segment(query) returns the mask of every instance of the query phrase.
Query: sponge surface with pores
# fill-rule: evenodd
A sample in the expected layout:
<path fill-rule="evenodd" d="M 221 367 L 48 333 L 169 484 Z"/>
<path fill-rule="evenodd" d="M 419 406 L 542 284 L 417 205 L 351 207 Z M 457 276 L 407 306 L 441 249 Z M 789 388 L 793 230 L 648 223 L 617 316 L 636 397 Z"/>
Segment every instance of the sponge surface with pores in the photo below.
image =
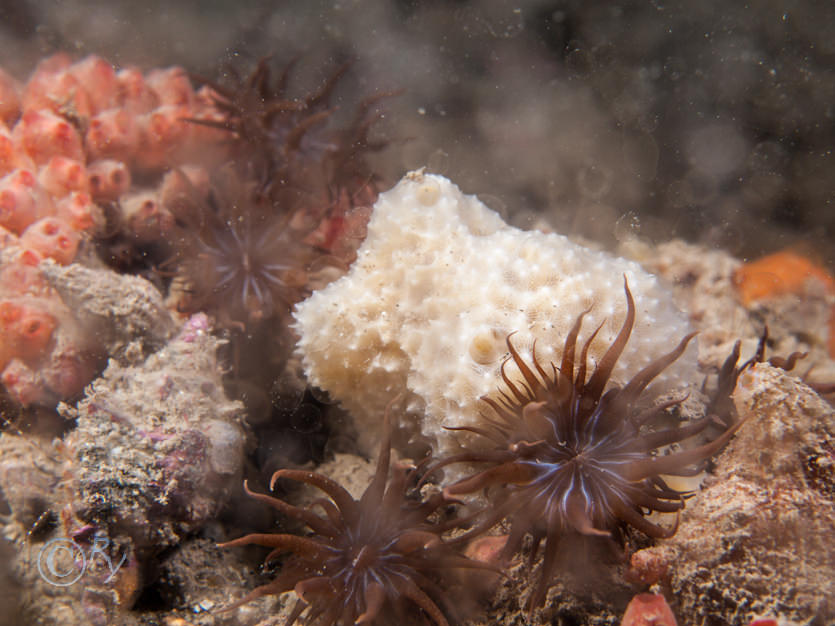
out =
<path fill-rule="evenodd" d="M 323 389 L 355 416 L 363 447 L 370 451 L 381 426 L 386 403 L 402 392 L 406 414 L 398 420 L 411 436 L 431 443 L 437 455 L 455 452 L 465 434 L 443 428 L 476 424 L 485 406 L 480 398 L 501 388 L 501 365 L 507 356 L 506 337 L 513 332 L 513 344 L 529 362 L 535 339 L 537 359 L 548 369 L 549 362 L 559 362 L 565 337 L 580 313 L 589 308 L 577 343 L 581 346 L 596 328 L 602 325 L 589 350 L 590 368 L 603 355 L 619 331 L 625 315 L 624 275 L 636 301 L 636 322 L 630 340 L 612 375 L 612 384 L 625 382 L 651 361 L 672 350 L 690 328 L 686 317 L 675 308 L 670 293 L 636 263 L 581 246 L 560 235 L 523 231 L 505 224 L 500 216 L 441 176 L 413 172 L 377 200 L 368 228 L 368 234 L 349 273 L 298 305 L 295 312 L 298 347 L 309 382 Z M 697 380 L 695 351 L 692 347 L 653 384 L 659 389 Z M 512 381 L 522 377 L 511 363 L 505 369 Z"/>

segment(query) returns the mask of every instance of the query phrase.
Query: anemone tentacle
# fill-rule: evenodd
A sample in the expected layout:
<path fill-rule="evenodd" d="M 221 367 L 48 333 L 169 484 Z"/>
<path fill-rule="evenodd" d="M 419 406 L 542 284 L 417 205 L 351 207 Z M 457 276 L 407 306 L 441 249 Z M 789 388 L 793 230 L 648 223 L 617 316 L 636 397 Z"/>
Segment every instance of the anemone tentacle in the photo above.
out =
<path fill-rule="evenodd" d="M 291 553 L 275 581 L 257 588 L 229 609 L 259 597 L 294 590 L 299 599 L 286 623 L 290 626 L 302 618 L 304 624 L 336 625 L 382 623 L 394 623 L 393 615 L 400 615 L 404 605 L 416 606 L 437 626 L 450 626 L 453 610 L 445 596 L 446 592 L 434 579 L 446 570 L 463 568 L 496 570 L 495 566 L 469 559 L 453 552 L 459 542 L 444 538 L 444 533 L 466 525 L 463 520 L 437 521 L 438 511 L 452 501 L 444 495 L 436 494 L 421 499 L 415 498 L 417 482 L 413 468 L 391 463 L 389 426 L 387 413 L 385 435 L 373 477 L 364 494 L 356 500 L 338 483 L 320 474 L 299 470 L 280 470 L 273 475 L 270 488 L 280 479 L 289 479 L 312 485 L 327 495 L 303 509 L 264 494 L 246 492 L 284 514 L 305 523 L 313 533 L 305 537 L 282 534 L 251 534 L 220 545 L 225 547 L 257 544 L 275 548 L 267 560 L 287 551 Z"/>
<path fill-rule="evenodd" d="M 611 384 L 610 377 L 628 342 L 635 322 L 635 303 L 625 276 L 626 316 L 616 337 L 593 369 L 589 367 L 588 349 L 602 327 L 601 323 L 578 348 L 578 339 L 587 310 L 580 314 L 564 340 L 561 361 L 546 368 L 537 357 L 534 343 L 530 363 L 521 356 L 510 335 L 506 340 L 509 356 L 500 369 L 503 386 L 492 396 L 482 398 L 487 409 L 480 424 L 458 427 L 489 440 L 495 446 L 482 451 L 465 452 L 439 461 L 429 472 L 460 462 L 478 463 L 486 467 L 446 487 L 444 493 L 457 497 L 486 489 L 493 506 L 465 536 L 484 531 L 507 517 L 511 532 L 503 552 L 505 558 L 520 550 L 525 535 L 533 536 L 532 562 L 540 551 L 544 555 L 538 578 L 528 600 L 530 611 L 542 604 L 557 568 L 557 543 L 567 532 L 590 536 L 612 536 L 613 530 L 628 525 L 655 539 L 673 535 L 678 523 L 668 529 L 644 518 L 645 512 L 680 513 L 692 492 L 673 490 L 660 475 L 691 475 L 723 448 L 742 424 L 731 414 L 709 416 L 680 426 L 661 430 L 650 430 L 644 426 L 669 409 L 681 404 L 687 395 L 646 407 L 645 391 L 652 381 L 683 354 L 696 333 L 685 335 L 674 349 L 646 365 L 621 387 Z M 719 421 L 725 427 L 724 432 L 707 443 L 662 455 L 663 448 L 691 439 Z M 737 368 L 738 348 L 720 371 L 719 395 L 730 393 L 742 368 Z M 521 377 L 511 378 L 505 365 L 512 361 Z"/>

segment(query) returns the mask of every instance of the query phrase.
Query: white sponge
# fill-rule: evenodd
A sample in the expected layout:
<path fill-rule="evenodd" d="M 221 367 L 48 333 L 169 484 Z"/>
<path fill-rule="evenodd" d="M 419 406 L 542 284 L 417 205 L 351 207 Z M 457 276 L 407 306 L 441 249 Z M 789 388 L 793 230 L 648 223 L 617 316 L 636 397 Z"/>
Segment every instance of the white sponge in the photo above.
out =
<path fill-rule="evenodd" d="M 500 216 L 441 176 L 412 172 L 377 200 L 368 228 L 368 234 L 349 273 L 298 305 L 295 314 L 299 349 L 309 382 L 325 390 L 355 416 L 363 444 L 369 450 L 381 427 L 385 405 L 402 392 L 407 416 L 399 416 L 400 425 L 442 454 L 455 452 L 464 435 L 442 428 L 475 424 L 486 407 L 479 399 L 500 389 L 500 366 L 507 356 L 506 338 L 513 332 L 512 344 L 529 359 L 534 339 L 539 362 L 559 362 L 566 335 L 580 313 L 589 308 L 577 345 L 603 324 L 588 353 L 592 362 L 600 358 L 619 331 L 625 315 L 624 275 L 636 301 L 636 323 L 628 344 L 613 374 L 613 383 L 624 382 L 651 361 L 672 350 L 690 329 L 687 318 L 674 307 L 670 293 L 636 263 L 583 247 L 559 235 L 523 231 L 505 224 Z M 695 350 L 691 348 L 658 378 L 656 389 L 696 379 Z M 505 370 L 513 381 L 521 376 L 510 363 Z"/>

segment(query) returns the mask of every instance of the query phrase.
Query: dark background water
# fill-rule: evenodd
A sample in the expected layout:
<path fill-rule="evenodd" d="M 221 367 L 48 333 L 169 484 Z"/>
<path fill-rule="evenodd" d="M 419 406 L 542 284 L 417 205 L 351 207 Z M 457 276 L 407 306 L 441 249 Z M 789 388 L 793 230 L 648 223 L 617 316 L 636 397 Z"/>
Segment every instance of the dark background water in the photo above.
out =
<path fill-rule="evenodd" d="M 99 54 L 120 65 L 159 66 L 179 64 L 196 73 L 217 78 L 225 67 L 247 72 L 262 55 L 273 55 L 277 67 L 298 55 L 297 88 L 317 83 L 345 58 L 355 59 L 351 75 L 339 88 L 347 104 L 379 90 L 406 89 L 393 101 L 378 132 L 395 140 L 378 166 L 393 181 L 407 169 L 429 164 L 526 227 L 540 215 L 561 232 L 587 235 L 609 246 L 629 231 L 655 242 L 680 236 L 752 257 L 793 244 L 831 264 L 835 221 L 835 124 L 835 3 L 808 0 L 755 2 L 634 0 L 629 2 L 481 1 L 410 1 L 164 2 L 63 2 L 32 0 L 0 3 L 0 53 L 5 67 L 23 79 L 41 56 L 56 50 Z"/>

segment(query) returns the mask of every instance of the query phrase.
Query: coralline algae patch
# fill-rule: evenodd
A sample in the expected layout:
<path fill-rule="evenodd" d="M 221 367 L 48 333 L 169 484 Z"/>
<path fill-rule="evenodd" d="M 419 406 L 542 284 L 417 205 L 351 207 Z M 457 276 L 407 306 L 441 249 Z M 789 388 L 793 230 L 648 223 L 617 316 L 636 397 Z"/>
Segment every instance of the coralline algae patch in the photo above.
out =
<path fill-rule="evenodd" d="M 528 361 L 534 346 L 540 363 L 558 362 L 563 341 L 580 313 L 588 309 L 579 338 L 579 347 L 600 327 L 589 347 L 589 358 L 599 361 L 619 330 L 626 311 L 625 277 L 637 303 L 636 327 L 612 377 L 621 382 L 672 348 L 690 329 L 687 318 L 676 309 L 668 292 L 638 264 L 585 248 L 559 235 L 523 231 L 510 226 L 473 196 L 467 196 L 444 177 L 417 172 L 407 175 L 396 187 L 380 196 L 374 208 L 366 238 L 349 273 L 297 306 L 295 317 L 304 367 L 311 383 L 325 389 L 354 415 L 365 438 L 378 432 L 386 403 L 401 393 L 423 436 L 436 445 L 438 455 L 454 451 L 458 435 L 443 429 L 473 424 L 483 408 L 479 398 L 498 389 L 508 336 Z M 694 352 L 690 350 L 655 383 L 663 388 L 697 380 Z M 505 369 L 511 380 L 521 376 L 508 364 Z"/>
<path fill-rule="evenodd" d="M 246 437 L 243 405 L 227 397 L 223 389 L 223 367 L 216 354 L 221 341 L 214 336 L 206 314 L 195 314 L 182 325 L 178 334 L 146 359 L 140 351 L 127 350 L 120 362 L 114 357 L 102 375 L 86 388 L 84 398 L 74 406 L 60 404 L 57 411 L 77 425 L 51 446 L 23 433 L 0 432 L 0 491 L 11 513 L 0 518 L 0 531 L 20 545 L 18 555 L 10 565 L 23 584 L 21 605 L 29 624 L 139 624 L 136 614 L 127 613 L 145 585 L 154 583 L 161 562 L 219 516 L 230 498 L 241 489 Z M 67 579 L 77 576 L 77 584 L 65 584 Z"/>
<path fill-rule="evenodd" d="M 74 409 L 62 404 L 60 408 L 65 417 L 77 420 L 77 427 L 66 439 L 66 445 L 74 451 L 73 476 L 79 497 L 70 506 L 84 522 L 129 535 L 136 549 L 160 548 L 176 544 L 183 535 L 196 529 L 215 517 L 230 494 L 240 486 L 245 436 L 241 421 L 242 405 L 225 397 L 216 352 L 220 341 L 213 337 L 205 314 L 194 315 L 174 339 L 137 366 L 122 366 L 113 359 L 103 375 L 87 388 L 85 396 Z"/>
<path fill-rule="evenodd" d="M 835 480 L 833 446 L 832 406 L 784 370 L 760 363 L 743 373 L 733 397 L 740 415 L 748 420 L 717 460 L 715 471 L 708 476 L 702 490 L 684 510 L 677 534 L 662 544 L 642 551 L 645 558 L 653 555 L 669 566 L 669 578 L 661 583 L 670 588 L 677 601 L 679 615 L 688 617 L 687 624 L 749 624 L 759 616 L 774 616 L 779 624 L 832 624 L 835 617 L 835 557 L 832 550 L 832 538 L 835 533 Z"/>

